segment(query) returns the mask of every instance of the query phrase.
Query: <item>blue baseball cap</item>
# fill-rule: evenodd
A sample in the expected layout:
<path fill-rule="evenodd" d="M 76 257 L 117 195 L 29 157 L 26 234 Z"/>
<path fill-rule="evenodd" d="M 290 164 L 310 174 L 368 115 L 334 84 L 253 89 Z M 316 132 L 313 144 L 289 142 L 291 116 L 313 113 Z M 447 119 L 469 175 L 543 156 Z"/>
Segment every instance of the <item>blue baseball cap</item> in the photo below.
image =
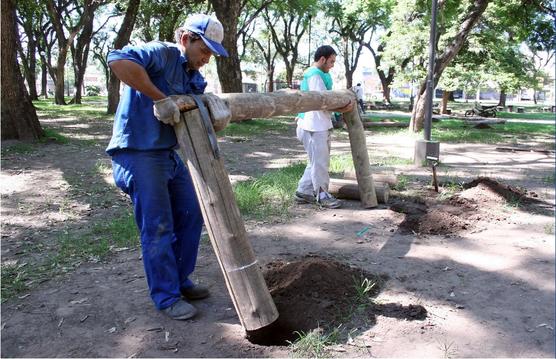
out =
<path fill-rule="evenodd" d="M 224 36 L 223 31 L 223 27 L 219 20 L 213 17 L 203 14 L 193 14 L 187 18 L 186 22 L 183 28 L 201 37 L 201 38 L 207 46 L 215 55 L 228 57 L 228 53 L 222 45 L 221 43 Z"/>

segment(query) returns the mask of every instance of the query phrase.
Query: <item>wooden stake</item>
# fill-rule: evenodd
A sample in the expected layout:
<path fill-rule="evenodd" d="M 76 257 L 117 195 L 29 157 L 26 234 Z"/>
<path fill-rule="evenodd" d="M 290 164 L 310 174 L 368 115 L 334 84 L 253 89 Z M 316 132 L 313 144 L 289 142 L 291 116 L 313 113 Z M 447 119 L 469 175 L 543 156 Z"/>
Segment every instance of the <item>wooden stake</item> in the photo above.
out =
<path fill-rule="evenodd" d="M 182 121 L 174 127 L 180 147 L 178 151 L 182 159 L 187 163 L 202 211 L 204 222 L 224 276 L 230 294 L 242 325 L 248 331 L 256 330 L 269 325 L 278 318 L 278 312 L 269 292 L 252 248 L 248 240 L 245 228 L 235 199 L 230 181 L 222 160 L 215 158 L 198 109 L 182 113 Z"/>

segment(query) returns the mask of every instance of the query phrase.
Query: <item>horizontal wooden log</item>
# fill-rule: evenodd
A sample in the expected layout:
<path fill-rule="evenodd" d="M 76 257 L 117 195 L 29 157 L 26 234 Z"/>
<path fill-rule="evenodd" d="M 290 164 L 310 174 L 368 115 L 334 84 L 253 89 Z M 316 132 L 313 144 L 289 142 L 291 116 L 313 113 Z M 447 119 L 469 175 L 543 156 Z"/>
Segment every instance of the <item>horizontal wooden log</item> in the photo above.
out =
<path fill-rule="evenodd" d="M 373 174 L 373 180 L 377 182 L 381 182 L 386 183 L 391 186 L 395 186 L 398 182 L 397 176 L 393 174 L 385 173 L 377 173 L 376 170 L 372 170 Z M 344 174 L 344 178 L 347 179 L 356 179 L 356 175 L 354 170 L 349 170 L 351 171 L 346 171 Z"/>
<path fill-rule="evenodd" d="M 328 191 L 337 198 L 344 199 L 360 200 L 360 190 L 356 180 L 346 179 L 330 179 L 329 187 Z M 390 189 L 387 183 L 379 182 L 374 180 L 373 177 L 374 188 L 376 196 L 378 203 L 384 204 L 388 203 Z"/>
<path fill-rule="evenodd" d="M 400 122 L 396 122 L 390 121 L 392 122 L 363 122 L 363 126 L 366 128 L 386 127 L 390 127 L 405 128 L 409 126 L 409 123 Z"/>
<path fill-rule="evenodd" d="M 283 115 L 288 115 L 311 111 L 320 110 L 331 111 L 342 108 L 348 105 L 355 97 L 354 92 L 347 90 L 325 91 L 322 92 L 316 91 L 285 90 L 267 93 L 237 93 L 219 94 L 218 96 L 225 101 L 231 112 L 232 116 L 231 122 L 237 122 L 245 119 L 256 118 L 268 118 Z M 190 110 L 197 107 L 194 101 L 187 95 L 172 96 L 172 97 L 182 112 Z"/>

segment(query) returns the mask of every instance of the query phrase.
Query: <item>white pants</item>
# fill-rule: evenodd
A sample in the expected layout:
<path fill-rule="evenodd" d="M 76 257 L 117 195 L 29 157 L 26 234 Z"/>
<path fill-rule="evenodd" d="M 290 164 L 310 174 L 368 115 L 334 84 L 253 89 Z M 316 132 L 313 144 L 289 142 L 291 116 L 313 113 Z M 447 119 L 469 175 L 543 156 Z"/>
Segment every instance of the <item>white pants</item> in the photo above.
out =
<path fill-rule="evenodd" d="M 329 178 L 329 171 L 331 140 L 329 130 L 323 131 L 306 131 L 297 126 L 297 137 L 303 144 L 308 156 L 308 163 L 303 175 L 299 182 L 297 191 L 306 194 L 315 194 L 319 193 L 319 187 L 328 192 Z"/>

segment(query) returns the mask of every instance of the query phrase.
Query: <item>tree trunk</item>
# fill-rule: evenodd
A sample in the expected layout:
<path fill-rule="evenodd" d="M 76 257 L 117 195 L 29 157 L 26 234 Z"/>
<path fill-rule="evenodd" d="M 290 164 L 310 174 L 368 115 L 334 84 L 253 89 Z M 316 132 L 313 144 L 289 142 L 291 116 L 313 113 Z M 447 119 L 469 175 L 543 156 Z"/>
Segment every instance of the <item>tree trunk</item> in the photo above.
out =
<path fill-rule="evenodd" d="M 273 92 L 274 90 L 274 67 L 272 67 L 267 69 L 267 87 L 266 91 L 269 92 Z"/>
<path fill-rule="evenodd" d="M 451 62 L 458 53 L 466 41 L 469 34 L 481 17 L 487 7 L 489 0 L 475 0 L 469 11 L 464 18 L 459 30 L 450 44 L 445 49 L 441 56 L 438 57 L 435 62 L 433 80 L 433 92 L 444 70 Z M 410 124 L 410 131 L 419 132 L 423 127 L 425 111 L 426 93 L 426 79 L 421 86 L 413 112 Z"/>
<path fill-rule="evenodd" d="M 443 90 L 442 101 L 441 110 L 441 114 L 446 114 L 447 112 L 447 105 L 449 100 L 452 93 L 452 91 Z"/>
<path fill-rule="evenodd" d="M 48 97 L 48 85 L 47 74 L 48 76 L 47 70 L 48 72 L 47 67 L 45 63 L 41 63 L 41 94 L 46 100 Z"/>
<path fill-rule="evenodd" d="M 237 30 L 238 20 L 240 16 L 241 8 L 241 1 L 215 0 L 210 1 L 213 7 L 217 17 L 222 24 L 224 29 L 224 38 L 222 44 L 229 54 L 229 57 L 216 56 L 217 70 L 221 87 L 223 93 L 238 93 L 242 92 L 242 76 L 237 44 Z"/>
<path fill-rule="evenodd" d="M 506 107 L 506 102 L 507 94 L 505 90 L 501 90 L 499 100 L 498 106 Z"/>
<path fill-rule="evenodd" d="M 120 49 L 129 43 L 130 36 L 135 25 L 137 15 L 140 4 L 140 0 L 130 0 L 122 24 L 114 41 L 114 49 Z M 108 93 L 108 101 L 107 114 L 115 114 L 119 103 L 120 95 L 120 80 L 110 72 L 109 80 L 107 89 Z"/>
<path fill-rule="evenodd" d="M 42 136 L 43 132 L 37 117 L 35 109 L 26 90 L 17 60 L 17 33 L 15 3 L 11 0 L 2 0 L 1 23 L 1 45 L 2 50 L 1 73 L 2 82 L 1 101 L 1 136 L 2 140 L 16 139 L 19 140 L 35 140 Z"/>

